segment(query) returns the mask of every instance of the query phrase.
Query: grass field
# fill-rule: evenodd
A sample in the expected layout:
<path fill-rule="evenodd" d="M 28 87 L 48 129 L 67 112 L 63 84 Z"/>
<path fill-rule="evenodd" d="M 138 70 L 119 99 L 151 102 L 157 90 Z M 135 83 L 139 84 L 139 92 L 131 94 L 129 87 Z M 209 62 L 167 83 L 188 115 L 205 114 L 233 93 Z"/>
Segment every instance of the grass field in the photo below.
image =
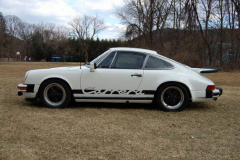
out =
<path fill-rule="evenodd" d="M 20 63 L 6 63 L 0 62 L 0 159 L 90 159 L 185 159 L 240 159 L 240 72 L 228 73 L 218 73 L 206 75 L 219 86 L 223 88 L 223 94 L 216 102 L 212 101 L 205 103 L 190 103 L 184 111 L 176 113 L 170 113 L 156 110 L 152 105 L 140 104 L 113 104 L 91 103 L 78 103 L 64 109 L 49 109 L 44 107 L 40 102 L 34 103 L 25 101 L 24 97 L 17 96 L 17 84 L 24 82 L 25 71 L 32 69 L 45 68 L 72 65 L 79 65 L 76 63 L 28 63 L 24 62 Z"/>

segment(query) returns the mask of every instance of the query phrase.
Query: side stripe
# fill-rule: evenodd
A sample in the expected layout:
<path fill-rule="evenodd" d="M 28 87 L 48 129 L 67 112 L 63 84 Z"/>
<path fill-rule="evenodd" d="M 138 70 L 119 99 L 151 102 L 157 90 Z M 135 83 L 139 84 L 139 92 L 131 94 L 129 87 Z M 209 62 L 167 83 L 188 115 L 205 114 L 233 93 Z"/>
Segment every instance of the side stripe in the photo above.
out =
<path fill-rule="evenodd" d="M 72 90 L 72 93 L 75 94 L 83 94 L 82 90 Z"/>
<path fill-rule="evenodd" d="M 156 91 L 152 90 L 141 90 L 143 91 L 138 91 L 144 94 L 145 95 L 154 95 Z M 72 93 L 75 94 L 84 94 L 82 90 L 72 90 Z M 134 95 L 135 93 L 136 92 L 131 92 L 128 94 Z M 118 92 L 114 92 L 111 94 L 118 94 Z M 93 90 L 84 90 L 87 91 L 95 91 Z M 109 94 L 107 91 L 105 94 Z"/>

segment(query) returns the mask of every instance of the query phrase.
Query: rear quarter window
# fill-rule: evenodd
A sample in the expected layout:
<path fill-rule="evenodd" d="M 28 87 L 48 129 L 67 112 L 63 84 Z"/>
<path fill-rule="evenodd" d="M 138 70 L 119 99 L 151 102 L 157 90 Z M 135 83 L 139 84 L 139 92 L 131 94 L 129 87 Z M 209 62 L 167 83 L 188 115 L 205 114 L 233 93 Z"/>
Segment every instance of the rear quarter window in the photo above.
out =
<path fill-rule="evenodd" d="M 149 57 L 145 66 L 145 69 L 171 69 L 175 67 L 171 64 L 161 59 L 150 56 Z"/>

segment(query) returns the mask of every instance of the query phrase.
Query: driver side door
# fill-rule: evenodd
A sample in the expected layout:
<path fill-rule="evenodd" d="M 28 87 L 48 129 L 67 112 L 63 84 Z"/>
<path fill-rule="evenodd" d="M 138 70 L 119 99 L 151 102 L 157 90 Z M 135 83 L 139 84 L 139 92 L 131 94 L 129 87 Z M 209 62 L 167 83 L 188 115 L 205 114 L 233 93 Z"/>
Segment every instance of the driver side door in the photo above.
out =
<path fill-rule="evenodd" d="M 136 97 L 141 96 L 142 93 L 138 90 L 143 77 L 143 71 L 142 67 L 146 57 L 146 55 L 144 54 L 132 52 L 113 52 L 108 55 L 99 65 L 98 63 L 98 68 L 93 72 L 86 70 L 82 73 L 81 80 L 82 97 L 91 98 L 93 99 L 98 98 L 96 99 L 103 98 L 101 99 L 125 98 Z"/>

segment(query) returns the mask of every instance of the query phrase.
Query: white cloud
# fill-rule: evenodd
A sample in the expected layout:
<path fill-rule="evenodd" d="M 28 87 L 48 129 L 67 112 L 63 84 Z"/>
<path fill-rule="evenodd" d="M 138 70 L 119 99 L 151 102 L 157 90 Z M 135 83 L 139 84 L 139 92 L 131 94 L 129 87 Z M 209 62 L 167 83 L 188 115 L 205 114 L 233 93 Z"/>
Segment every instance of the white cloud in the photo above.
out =
<path fill-rule="evenodd" d="M 112 34 L 106 36 L 113 36 L 117 35 L 118 28 L 116 27 L 125 28 L 119 24 L 116 25 L 116 23 L 119 23 L 116 17 L 112 15 L 114 11 L 114 6 L 118 7 L 122 5 L 124 0 L 114 0 L 116 1 L 108 0 L 87 0 L 89 1 L 83 0 L 2 0 L 1 2 L 0 7 L 0 11 L 5 15 L 14 15 L 18 17 L 22 20 L 29 23 L 40 23 L 38 22 L 54 23 L 58 25 L 63 25 L 68 26 L 68 23 L 74 16 L 86 14 L 90 15 L 94 15 L 98 14 L 100 18 L 104 18 L 104 19 L 108 28 L 103 34 Z"/>
<path fill-rule="evenodd" d="M 119 29 L 120 30 L 126 30 L 126 26 L 121 24 L 115 24 L 115 27 Z"/>
<path fill-rule="evenodd" d="M 49 0 L 51 1 L 43 0 L 23 0 L 25 1 L 19 0 L 7 0 L 9 1 L 4 1 L 0 7 L 4 15 L 15 15 L 19 17 L 21 19 L 29 23 L 36 23 L 44 21 L 45 22 L 49 22 L 59 24 L 64 24 L 68 22 L 66 22 L 72 15 L 76 14 L 76 11 L 71 8 L 64 0 Z"/>
<path fill-rule="evenodd" d="M 111 27 L 113 25 L 108 22 L 104 24 L 108 27 Z"/>
<path fill-rule="evenodd" d="M 123 0 L 113 0 L 115 1 L 109 0 L 87 0 L 89 1 L 83 0 L 77 0 L 75 4 L 75 8 L 77 8 L 85 10 L 103 11 L 111 10 L 114 9 L 114 6 L 119 6 L 123 5 Z"/>
<path fill-rule="evenodd" d="M 123 34 L 123 33 L 126 29 L 126 26 L 125 26 L 121 24 L 115 24 L 113 25 L 109 25 L 107 29 L 103 32 L 100 34 L 101 38 L 106 39 L 116 39 L 120 38 Z"/>

